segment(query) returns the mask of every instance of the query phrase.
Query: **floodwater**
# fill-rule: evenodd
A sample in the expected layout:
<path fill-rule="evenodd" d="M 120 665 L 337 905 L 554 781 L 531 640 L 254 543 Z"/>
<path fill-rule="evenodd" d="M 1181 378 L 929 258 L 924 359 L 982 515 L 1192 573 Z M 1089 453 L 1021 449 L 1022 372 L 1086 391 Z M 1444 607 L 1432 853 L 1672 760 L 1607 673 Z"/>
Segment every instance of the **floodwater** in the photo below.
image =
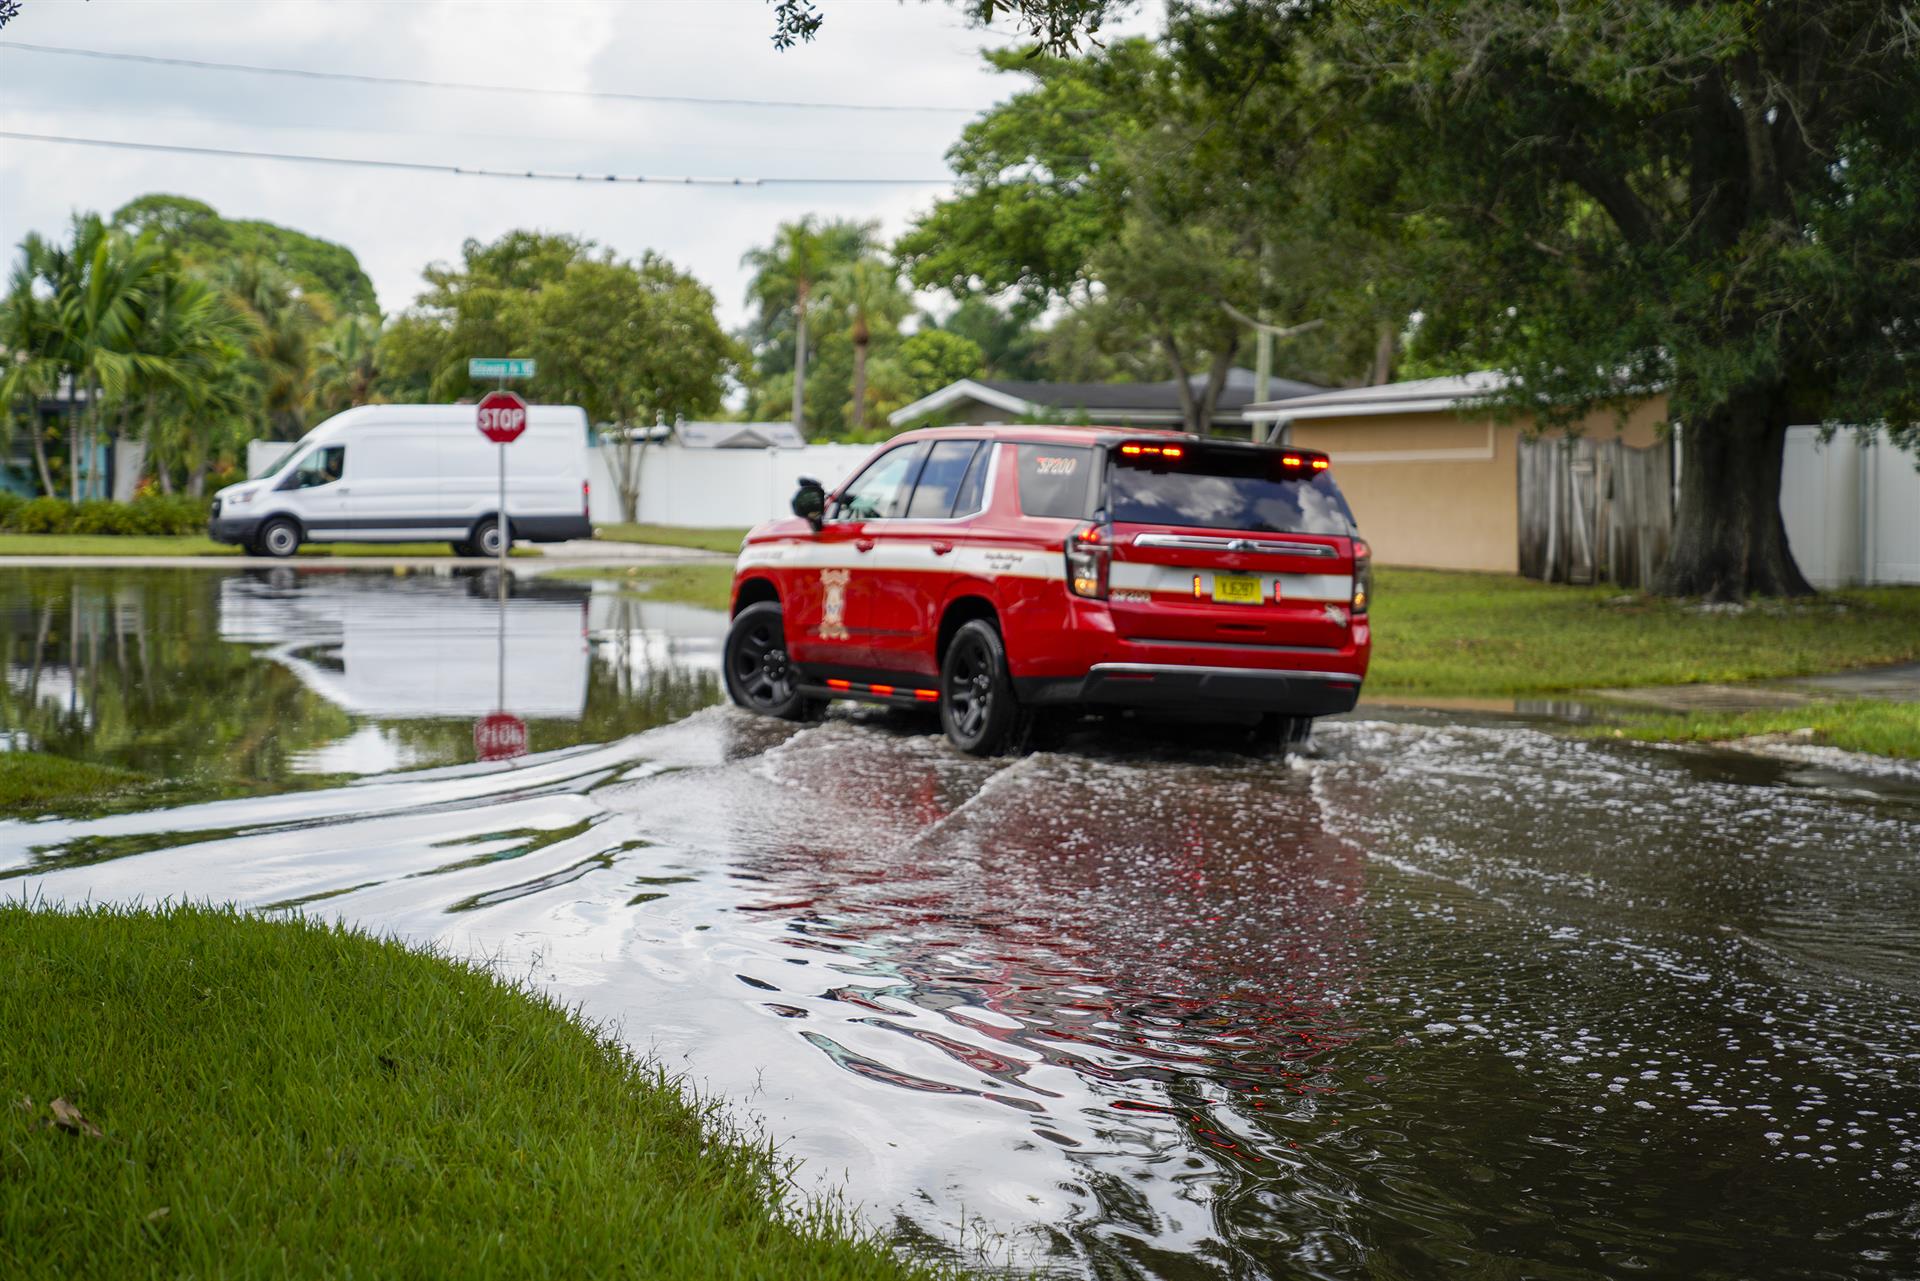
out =
<path fill-rule="evenodd" d="M 0 891 L 68 902 L 204 898 L 333 916 L 480 957 L 538 983 L 764 1124 L 815 1187 L 840 1189 L 901 1243 L 970 1262 L 1069 1277 L 1898 1277 L 1920 1272 L 1920 786 L 1785 763 L 1566 738 L 1512 719 L 1367 715 L 1323 725 L 1310 756 L 1277 764 L 1145 729 L 1085 730 L 1048 753 L 984 763 L 957 755 L 923 723 L 854 711 L 799 729 L 710 704 L 717 620 L 593 589 L 527 582 L 506 607 L 507 684 L 488 690 L 454 632 L 499 624 L 462 580 L 158 575 L 5 577 L 7 725 L 20 745 L 205 770 L 207 792 L 165 810 L 0 822 Z M 530 755 L 483 763 L 456 727 L 501 707 L 525 716 Z M 270 715 L 253 745 L 131 718 L 148 697 L 216 724 Z M 46 603 L 106 620 L 42 626 Z M 518 621 L 549 608 L 567 612 L 568 630 Z"/>

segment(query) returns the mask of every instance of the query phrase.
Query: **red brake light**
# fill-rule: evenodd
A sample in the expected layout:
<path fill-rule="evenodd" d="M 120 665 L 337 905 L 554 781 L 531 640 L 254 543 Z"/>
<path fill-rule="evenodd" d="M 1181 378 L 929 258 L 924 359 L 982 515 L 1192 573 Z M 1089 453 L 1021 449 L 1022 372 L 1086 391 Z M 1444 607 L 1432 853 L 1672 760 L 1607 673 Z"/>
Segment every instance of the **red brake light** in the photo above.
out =
<path fill-rule="evenodd" d="M 1169 459 L 1179 459 L 1184 457 L 1184 447 L 1179 445 L 1169 445 L 1129 443 L 1120 446 L 1121 455 L 1132 457 L 1148 456 Z"/>
<path fill-rule="evenodd" d="M 913 694 L 917 701 L 926 702 L 937 702 L 939 697 L 938 691 L 933 689 L 916 689 Z"/>
<path fill-rule="evenodd" d="M 1301 455 L 1295 454 L 1287 454 L 1282 457 L 1282 465 L 1289 468 L 1301 468 L 1304 464 L 1304 459 Z"/>
<path fill-rule="evenodd" d="M 831 689 L 846 691 L 851 689 L 852 683 L 846 679 L 829 678 L 825 683 Z"/>
<path fill-rule="evenodd" d="M 1104 599 L 1108 593 L 1108 568 L 1111 551 L 1104 543 L 1101 527 L 1091 524 L 1079 526 L 1064 542 L 1066 578 L 1071 595 L 1094 599 Z"/>
<path fill-rule="evenodd" d="M 1086 525 L 1075 532 L 1073 536 L 1076 541 L 1088 544 L 1098 544 L 1101 540 L 1101 535 L 1099 527 L 1094 525 Z"/>
<path fill-rule="evenodd" d="M 1330 461 L 1322 457 L 1318 457 L 1311 460 L 1311 466 L 1313 470 L 1318 471 L 1326 470 L 1330 468 Z"/>

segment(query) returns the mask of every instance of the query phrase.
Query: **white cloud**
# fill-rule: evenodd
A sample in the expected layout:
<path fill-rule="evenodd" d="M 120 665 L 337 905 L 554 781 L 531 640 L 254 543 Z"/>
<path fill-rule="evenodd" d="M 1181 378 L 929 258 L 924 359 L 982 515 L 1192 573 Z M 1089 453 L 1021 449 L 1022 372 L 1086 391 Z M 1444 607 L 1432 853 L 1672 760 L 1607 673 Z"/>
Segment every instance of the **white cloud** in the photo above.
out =
<path fill-rule="evenodd" d="M 783 53 L 771 48 L 772 10 L 761 0 L 573 0 L 565 2 L 250 0 L 30 0 L 0 39 L 222 61 L 425 78 L 662 94 L 925 104 L 980 110 L 1017 86 L 986 68 L 979 51 L 1009 33 L 972 30 L 948 4 L 830 0 L 818 41 Z M 222 147 L 544 169 L 653 174 L 937 176 L 967 114 L 836 112 L 669 105 L 415 89 L 78 59 L 0 48 L 0 129 Z M 106 211 L 151 190 L 202 198 L 227 216 L 264 218 L 338 241 L 355 250 L 389 311 L 410 302 L 426 262 L 456 257 L 461 241 L 526 226 L 582 234 L 629 256 L 655 249 L 713 286 L 729 325 L 743 318 L 740 254 L 801 213 L 880 219 L 890 235 L 942 190 L 928 187 L 662 188 L 538 183 L 102 150 L 8 140 L 0 143 L 0 244 L 9 251 L 27 231 L 58 232 L 73 209 Z"/>

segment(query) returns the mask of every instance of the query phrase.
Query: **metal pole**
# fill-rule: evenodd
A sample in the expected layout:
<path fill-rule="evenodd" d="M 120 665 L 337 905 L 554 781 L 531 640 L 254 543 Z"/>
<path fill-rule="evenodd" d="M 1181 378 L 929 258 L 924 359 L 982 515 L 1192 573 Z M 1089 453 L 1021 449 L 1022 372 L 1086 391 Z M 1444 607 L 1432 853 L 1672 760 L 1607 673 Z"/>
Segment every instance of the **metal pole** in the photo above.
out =
<path fill-rule="evenodd" d="M 509 531 L 506 496 L 506 458 L 507 444 L 503 442 L 497 445 L 498 457 L 498 501 L 496 523 L 498 558 L 497 563 L 499 586 L 499 596 L 503 611 L 507 593 L 506 575 Z M 504 390 L 505 377 L 499 379 L 499 387 Z"/>

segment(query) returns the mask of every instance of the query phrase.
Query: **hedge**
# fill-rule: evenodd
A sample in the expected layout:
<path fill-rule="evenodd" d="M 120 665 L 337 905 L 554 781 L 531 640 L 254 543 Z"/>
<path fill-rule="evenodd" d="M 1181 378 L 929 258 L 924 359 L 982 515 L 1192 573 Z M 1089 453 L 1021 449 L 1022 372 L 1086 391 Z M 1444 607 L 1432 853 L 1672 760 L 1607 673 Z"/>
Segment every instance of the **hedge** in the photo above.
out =
<path fill-rule="evenodd" d="M 15 494 L 0 492 L 0 532 L 31 534 L 164 535 L 202 533 L 206 529 L 209 513 L 209 500 L 181 495 L 147 495 L 125 503 L 94 499 L 76 504 L 49 496 L 27 499 Z"/>

